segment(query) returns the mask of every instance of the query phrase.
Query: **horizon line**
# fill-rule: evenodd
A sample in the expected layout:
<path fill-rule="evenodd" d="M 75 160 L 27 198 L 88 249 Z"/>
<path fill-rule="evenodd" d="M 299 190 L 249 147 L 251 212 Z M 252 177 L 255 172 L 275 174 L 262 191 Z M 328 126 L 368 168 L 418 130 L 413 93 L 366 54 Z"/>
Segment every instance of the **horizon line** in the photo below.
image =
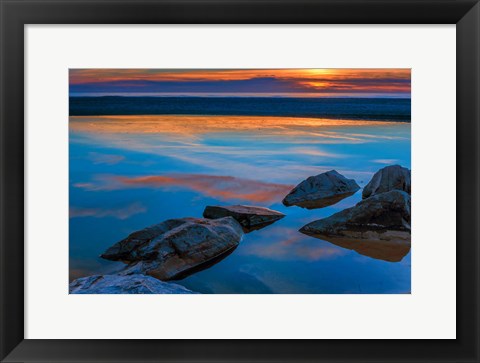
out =
<path fill-rule="evenodd" d="M 69 94 L 69 98 L 94 97 L 139 97 L 162 98 L 318 98 L 333 99 L 337 98 L 342 99 L 352 99 L 356 98 L 363 99 L 411 99 L 411 95 L 395 94 L 352 94 L 346 95 L 339 94 L 321 95 L 308 93 L 284 94 L 271 94 L 253 93 L 244 94 L 240 93 L 232 94 L 181 94 L 159 93 L 132 93 L 118 92 L 114 93 L 98 92 L 74 92 Z"/>

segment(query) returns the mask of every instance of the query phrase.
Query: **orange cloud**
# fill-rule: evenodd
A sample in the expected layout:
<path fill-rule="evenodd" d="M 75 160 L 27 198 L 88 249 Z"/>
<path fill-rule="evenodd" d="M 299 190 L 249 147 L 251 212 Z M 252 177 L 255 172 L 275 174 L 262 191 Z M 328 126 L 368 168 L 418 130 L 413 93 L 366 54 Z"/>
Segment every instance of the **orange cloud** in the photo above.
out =
<path fill-rule="evenodd" d="M 410 69 L 189 69 L 70 69 L 70 85 L 103 84 L 110 84 L 128 82 L 128 86 L 133 88 L 142 87 L 147 82 L 172 82 L 180 84 L 189 82 L 192 87 L 202 82 L 254 81 L 261 79 L 269 79 L 276 80 L 287 86 L 290 91 L 295 92 L 337 93 L 342 92 L 373 92 L 410 93 L 410 79 L 411 73 Z M 252 84 L 251 92 L 255 92 L 256 87 Z"/>
<path fill-rule="evenodd" d="M 337 80 L 355 79 L 378 80 L 387 78 L 410 79 L 410 69 L 220 69 L 216 70 L 202 69 L 195 70 L 171 69 L 70 69 L 70 83 L 74 84 L 134 80 L 161 81 L 212 81 L 246 80 L 256 78 L 274 78 L 286 80 L 301 80 L 305 81 L 326 80 L 333 81 Z"/>

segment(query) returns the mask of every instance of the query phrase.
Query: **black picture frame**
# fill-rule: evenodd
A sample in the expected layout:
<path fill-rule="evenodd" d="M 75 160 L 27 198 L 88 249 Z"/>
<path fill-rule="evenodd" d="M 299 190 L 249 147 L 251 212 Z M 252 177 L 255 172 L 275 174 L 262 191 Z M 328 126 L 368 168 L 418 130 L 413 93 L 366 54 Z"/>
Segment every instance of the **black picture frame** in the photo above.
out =
<path fill-rule="evenodd" d="M 1 229 L 0 359 L 5 362 L 177 362 L 305 362 L 479 362 L 479 170 L 480 6 L 478 0 L 392 0 L 316 0 L 243 1 L 187 0 L 97 0 L 93 1 L 85 0 L 0 0 L 1 22 L 1 105 L 0 211 Z M 453 340 L 29 340 L 24 339 L 24 69 L 24 25 L 29 24 L 156 24 L 161 23 L 224 24 L 456 24 L 457 102 L 457 191 L 457 339 Z"/>

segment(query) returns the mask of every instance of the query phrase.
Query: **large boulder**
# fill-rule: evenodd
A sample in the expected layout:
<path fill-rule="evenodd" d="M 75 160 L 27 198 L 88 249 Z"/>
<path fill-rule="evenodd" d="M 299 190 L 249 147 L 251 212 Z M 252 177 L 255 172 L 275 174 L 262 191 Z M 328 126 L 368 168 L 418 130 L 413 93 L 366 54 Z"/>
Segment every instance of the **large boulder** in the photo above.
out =
<path fill-rule="evenodd" d="M 243 235 L 243 231 L 241 226 L 232 216 L 219 219 L 184 218 L 168 220 L 158 224 L 133 233 L 123 240 L 110 247 L 101 257 L 115 261 L 122 261 L 129 264 L 124 273 L 146 274 L 161 280 L 181 279 L 214 263 L 225 257 L 237 247 Z"/>
<path fill-rule="evenodd" d="M 361 201 L 353 207 L 344 210 L 326 218 L 312 222 L 301 228 L 300 232 L 358 252 L 368 256 L 394 262 L 399 261 L 407 254 L 410 249 L 411 229 L 410 225 L 411 217 L 411 200 L 410 195 L 402 191 L 394 190 L 386 193 L 379 194 Z"/>
<path fill-rule="evenodd" d="M 314 176 L 308 178 L 299 184 L 283 199 L 284 206 L 290 206 L 294 205 L 309 209 L 322 208 L 332 205 L 347 197 L 352 195 L 360 189 L 355 180 L 346 178 L 334 170 L 333 170 Z"/>
<path fill-rule="evenodd" d="M 178 284 L 163 282 L 152 277 L 139 274 L 134 274 L 130 275 L 96 275 L 80 278 L 70 282 L 69 289 L 70 294 L 192 294 L 195 293 Z"/>
<path fill-rule="evenodd" d="M 212 219 L 216 219 L 231 216 L 241 224 L 245 232 L 249 232 L 253 230 L 260 229 L 286 216 L 284 214 L 264 207 L 239 205 L 233 205 L 231 206 L 207 206 L 203 213 L 203 217 Z"/>
<path fill-rule="evenodd" d="M 362 198 L 365 199 L 374 195 L 394 190 L 401 190 L 411 195 L 411 174 L 410 170 L 399 165 L 392 165 L 383 168 L 376 172 L 371 180 L 364 188 L 362 194 Z"/>

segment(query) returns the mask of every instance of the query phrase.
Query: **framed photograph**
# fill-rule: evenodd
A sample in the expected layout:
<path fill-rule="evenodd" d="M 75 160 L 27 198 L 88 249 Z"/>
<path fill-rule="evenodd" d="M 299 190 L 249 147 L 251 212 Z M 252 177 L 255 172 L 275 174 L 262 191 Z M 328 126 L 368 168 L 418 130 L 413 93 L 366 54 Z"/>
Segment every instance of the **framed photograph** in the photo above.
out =
<path fill-rule="evenodd" d="M 479 150 L 480 6 L 478 1 L 291 1 L 273 2 L 233 1 L 20 1 L 2 0 L 1 95 L 1 362 L 183 361 L 270 362 L 288 361 L 351 362 L 479 362 Z"/>

